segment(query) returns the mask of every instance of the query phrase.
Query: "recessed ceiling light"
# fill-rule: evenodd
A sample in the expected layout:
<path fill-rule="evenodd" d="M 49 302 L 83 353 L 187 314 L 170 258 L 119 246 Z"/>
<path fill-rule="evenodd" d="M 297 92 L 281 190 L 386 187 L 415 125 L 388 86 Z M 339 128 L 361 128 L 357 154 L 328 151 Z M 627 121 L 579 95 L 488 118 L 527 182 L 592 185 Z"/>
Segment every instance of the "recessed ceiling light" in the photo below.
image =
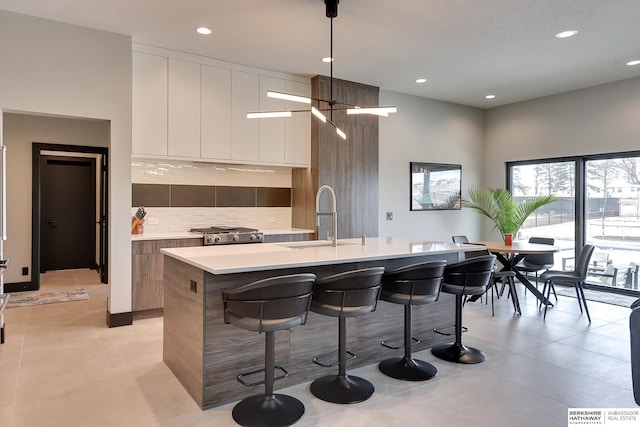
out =
<path fill-rule="evenodd" d="M 485 98 L 488 99 L 493 99 L 497 96 L 493 94 L 488 94 L 490 95 L 486 95 Z"/>
<path fill-rule="evenodd" d="M 579 32 L 576 30 L 566 30 L 568 31 L 563 31 L 556 34 L 555 37 L 558 38 L 566 38 L 571 37 L 577 34 Z"/>
<path fill-rule="evenodd" d="M 425 78 L 418 78 L 420 79 L 416 79 L 416 83 L 424 83 L 428 80 Z"/>
<path fill-rule="evenodd" d="M 631 66 L 638 65 L 640 64 L 640 60 L 633 60 L 628 62 L 627 61 L 626 65 Z"/>
<path fill-rule="evenodd" d="M 334 58 L 330 57 L 324 57 L 323 59 L 322 57 L 322 62 L 329 63 L 334 61 Z"/>
<path fill-rule="evenodd" d="M 196 29 L 197 33 L 204 35 L 208 35 L 212 34 L 212 30 L 206 27 L 200 27 Z"/>

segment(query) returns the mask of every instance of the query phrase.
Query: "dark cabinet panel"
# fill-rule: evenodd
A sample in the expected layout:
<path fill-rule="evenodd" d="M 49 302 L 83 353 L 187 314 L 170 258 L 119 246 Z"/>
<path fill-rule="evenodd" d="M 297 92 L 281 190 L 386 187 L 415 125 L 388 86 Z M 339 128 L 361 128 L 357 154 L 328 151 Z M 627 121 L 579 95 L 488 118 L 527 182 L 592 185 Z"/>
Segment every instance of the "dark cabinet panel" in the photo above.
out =
<path fill-rule="evenodd" d="M 164 265 L 164 256 L 159 249 L 168 248 L 202 246 L 202 238 L 194 238 L 192 239 L 178 239 L 146 240 L 136 241 L 132 242 L 132 310 L 134 314 L 151 310 L 155 310 L 155 315 L 160 315 L 163 304 L 164 297 L 163 292 L 164 283 L 163 279 Z"/>

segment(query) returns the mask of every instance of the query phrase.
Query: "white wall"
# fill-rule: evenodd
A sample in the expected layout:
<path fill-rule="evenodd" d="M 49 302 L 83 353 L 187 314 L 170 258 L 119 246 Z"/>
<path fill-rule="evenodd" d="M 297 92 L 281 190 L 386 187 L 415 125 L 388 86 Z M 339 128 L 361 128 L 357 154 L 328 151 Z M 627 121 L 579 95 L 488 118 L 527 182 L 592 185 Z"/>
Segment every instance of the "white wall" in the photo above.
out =
<path fill-rule="evenodd" d="M 4 283 L 25 282 L 31 280 L 31 258 L 32 194 L 32 142 L 93 146 L 109 146 L 109 123 L 101 120 L 79 120 L 18 114 L 4 113 L 4 143 L 7 147 L 8 153 L 7 173 L 10 184 L 7 189 L 7 221 L 10 226 L 10 231 L 5 246 L 5 256 L 11 260 L 10 268 L 5 271 Z M 21 267 L 29 267 L 29 276 L 21 276 Z"/>
<path fill-rule="evenodd" d="M 0 109 L 6 112 L 20 112 L 100 119 L 110 121 L 109 161 L 110 165 L 109 262 L 110 296 L 107 306 L 111 314 L 131 311 L 131 247 L 129 226 L 131 190 L 131 41 L 129 37 L 7 12 L 0 10 Z M 9 176 L 8 185 L 14 185 L 14 178 Z"/>
<path fill-rule="evenodd" d="M 536 159 L 640 150 L 640 78 L 635 78 L 537 99 L 487 110 L 486 115 L 485 157 L 486 183 L 492 186 L 505 186 L 505 161 Z"/>
<path fill-rule="evenodd" d="M 379 236 L 394 236 L 429 239 L 449 242 L 453 234 L 466 234 L 472 239 L 480 238 L 480 218 L 468 210 L 438 211 L 410 211 L 409 165 L 410 161 L 458 164 L 462 164 L 462 185 L 463 197 L 468 187 L 481 184 L 483 177 L 483 151 L 484 113 L 480 109 L 388 91 L 380 90 L 380 105 L 397 105 L 398 113 L 379 120 Z M 386 212 L 393 212 L 393 220 L 388 222 L 385 218 Z"/>

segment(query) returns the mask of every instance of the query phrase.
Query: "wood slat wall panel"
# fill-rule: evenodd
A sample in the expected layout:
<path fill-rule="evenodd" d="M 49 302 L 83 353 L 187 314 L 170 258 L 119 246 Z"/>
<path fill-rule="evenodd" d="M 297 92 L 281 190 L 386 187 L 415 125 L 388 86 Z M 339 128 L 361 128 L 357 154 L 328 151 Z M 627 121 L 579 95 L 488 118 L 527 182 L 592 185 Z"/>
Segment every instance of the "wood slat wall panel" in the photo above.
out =
<path fill-rule="evenodd" d="M 333 127 L 312 119 L 311 139 L 312 143 L 311 170 L 304 172 L 294 170 L 292 183 L 293 199 L 292 209 L 294 226 L 304 228 L 316 228 L 315 211 L 309 211 L 315 208 L 315 195 L 319 187 L 325 184 L 332 186 L 336 193 L 338 208 L 338 238 L 360 237 L 363 233 L 371 237 L 378 235 L 378 116 L 348 116 L 342 111 L 334 111 L 332 120 L 348 135 L 347 142 L 337 136 Z M 378 105 L 379 88 L 342 80 L 333 79 L 333 98 L 340 101 L 363 106 Z M 317 76 L 312 79 L 312 97 L 330 100 L 330 79 L 323 76 Z M 323 238 L 330 223 L 329 217 L 321 220 L 321 230 L 319 238 Z M 323 198 L 321 205 L 322 209 L 328 209 L 328 203 Z"/>
<path fill-rule="evenodd" d="M 203 407 L 203 378 L 204 296 L 204 275 L 203 271 L 166 256 L 165 264 L 164 285 L 165 304 L 163 330 L 163 360 L 197 403 Z M 197 282 L 197 293 L 190 290 L 190 280 Z"/>

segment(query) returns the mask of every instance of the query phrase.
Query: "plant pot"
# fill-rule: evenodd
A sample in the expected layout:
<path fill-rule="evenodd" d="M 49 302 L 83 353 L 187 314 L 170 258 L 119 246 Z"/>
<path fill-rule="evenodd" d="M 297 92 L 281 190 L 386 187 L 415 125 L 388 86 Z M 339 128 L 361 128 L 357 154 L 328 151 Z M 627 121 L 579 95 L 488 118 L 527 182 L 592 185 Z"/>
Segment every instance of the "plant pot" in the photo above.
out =
<path fill-rule="evenodd" d="M 513 242 L 513 235 L 509 233 L 508 233 L 504 235 L 504 241 L 506 246 L 512 246 Z"/>

